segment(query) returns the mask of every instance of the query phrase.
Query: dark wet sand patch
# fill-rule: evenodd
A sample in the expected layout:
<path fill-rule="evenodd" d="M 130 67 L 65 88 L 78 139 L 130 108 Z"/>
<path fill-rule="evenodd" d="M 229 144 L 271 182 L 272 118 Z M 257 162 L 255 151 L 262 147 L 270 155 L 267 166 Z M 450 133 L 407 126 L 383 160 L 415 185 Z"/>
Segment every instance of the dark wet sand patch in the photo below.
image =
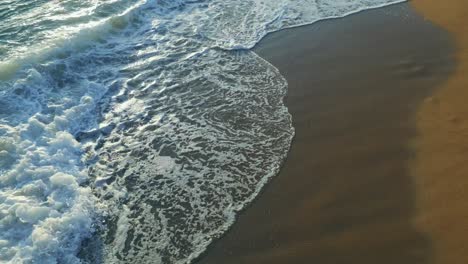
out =
<path fill-rule="evenodd" d="M 259 44 L 255 51 L 278 68 L 289 82 L 289 91 L 286 102 L 293 117 L 296 134 L 289 156 L 281 172 L 265 189 L 255 202 L 241 214 L 237 222 L 225 236 L 214 244 L 198 262 L 203 264 L 282 263 L 405 264 L 430 263 L 433 256 L 432 241 L 414 225 L 413 218 L 415 211 L 415 191 L 413 179 L 409 175 L 408 162 L 415 156 L 409 144 L 416 134 L 414 115 L 422 100 L 427 97 L 438 84 L 444 82 L 453 68 L 453 49 L 448 35 L 415 13 L 407 3 L 369 11 L 341 19 L 325 21 L 308 26 L 283 31 L 270 35 Z"/>

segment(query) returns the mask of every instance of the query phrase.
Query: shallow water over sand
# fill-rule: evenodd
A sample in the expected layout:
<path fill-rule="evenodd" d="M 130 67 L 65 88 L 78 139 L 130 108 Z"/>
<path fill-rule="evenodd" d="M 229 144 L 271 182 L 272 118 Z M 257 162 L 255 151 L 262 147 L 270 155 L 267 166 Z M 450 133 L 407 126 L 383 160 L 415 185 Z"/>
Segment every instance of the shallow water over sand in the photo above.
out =
<path fill-rule="evenodd" d="M 184 263 L 200 254 L 213 239 L 220 236 L 234 221 L 237 212 L 255 197 L 265 183 L 278 172 L 294 134 L 289 113 L 282 102 L 288 85 L 276 68 L 248 50 L 269 32 L 348 14 L 397 2 L 388 0 L 323 1 L 246 1 L 241 3 L 229 1 L 129 1 L 125 0 L 89 1 L 12 1 L 0 3 L 0 80 L 0 259 L 5 262 L 38 261 L 45 263 L 76 263 L 80 261 L 161 263 Z"/>

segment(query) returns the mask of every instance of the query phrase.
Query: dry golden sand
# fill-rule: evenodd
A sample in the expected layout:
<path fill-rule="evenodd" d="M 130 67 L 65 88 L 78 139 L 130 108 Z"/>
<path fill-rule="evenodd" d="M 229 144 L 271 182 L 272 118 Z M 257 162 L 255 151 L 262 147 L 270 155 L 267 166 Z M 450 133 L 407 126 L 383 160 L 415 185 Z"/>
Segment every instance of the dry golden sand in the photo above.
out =
<path fill-rule="evenodd" d="M 415 0 L 411 3 L 427 18 L 446 29 L 454 36 L 457 48 L 457 67 L 450 79 L 439 87 L 431 97 L 424 101 L 417 115 L 417 125 L 420 135 L 415 141 L 416 157 L 411 167 L 415 182 L 417 193 L 416 203 L 418 212 L 415 221 L 417 226 L 430 236 L 433 244 L 435 263 L 448 264 L 463 264 L 468 263 L 468 0 L 446 0 L 442 1 L 426 0 Z"/>

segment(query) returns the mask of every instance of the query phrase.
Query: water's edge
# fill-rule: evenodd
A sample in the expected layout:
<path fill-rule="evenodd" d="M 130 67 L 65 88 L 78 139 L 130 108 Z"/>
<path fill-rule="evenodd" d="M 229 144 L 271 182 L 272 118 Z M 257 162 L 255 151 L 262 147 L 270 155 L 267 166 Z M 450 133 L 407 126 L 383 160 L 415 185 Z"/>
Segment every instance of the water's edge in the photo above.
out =
<path fill-rule="evenodd" d="M 6 162 L 0 161 L 0 234 L 0 259 L 9 262 L 33 261 L 75 263 L 81 260 L 92 262 L 186 263 L 198 258 L 213 240 L 221 236 L 235 221 L 238 212 L 245 209 L 260 193 L 265 185 L 278 173 L 288 154 L 294 135 L 291 115 L 284 103 L 288 84 L 278 69 L 251 50 L 268 34 L 281 30 L 309 25 L 322 20 L 338 18 L 404 1 L 382 0 L 377 4 L 363 0 L 337 6 L 326 1 L 317 6 L 306 1 L 269 3 L 253 1 L 242 5 L 221 1 L 208 4 L 197 1 L 142 1 L 110 0 L 97 4 L 90 0 L 73 5 L 46 2 L 28 3 L 12 0 L 21 12 L 16 16 L 0 8 L 0 16 L 10 27 L 0 26 L 0 34 L 9 41 L 0 44 L 0 54 L 6 58 L 0 65 L 0 155 Z M 301 4 L 309 3 L 311 9 L 303 11 Z M 233 14 L 224 15 L 225 10 L 232 10 Z"/>

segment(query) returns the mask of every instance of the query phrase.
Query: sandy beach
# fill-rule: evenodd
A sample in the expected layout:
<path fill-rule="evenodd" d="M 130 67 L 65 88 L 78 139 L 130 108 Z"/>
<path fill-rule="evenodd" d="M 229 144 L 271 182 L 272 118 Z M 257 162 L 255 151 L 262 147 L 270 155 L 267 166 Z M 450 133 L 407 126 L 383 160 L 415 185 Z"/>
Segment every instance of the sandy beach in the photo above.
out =
<path fill-rule="evenodd" d="M 461 57 L 449 32 L 443 29 L 444 24 L 442 20 L 435 25 L 413 9 L 410 4 L 406 3 L 364 12 L 340 19 L 324 21 L 308 26 L 277 32 L 266 37 L 254 51 L 277 67 L 289 82 L 289 90 L 286 102 L 293 117 L 296 134 L 289 156 L 280 174 L 272 180 L 255 202 L 241 214 L 238 220 L 227 234 L 213 245 L 197 263 L 209 264 L 222 263 L 318 263 L 401 264 L 432 263 L 437 258 L 442 263 L 466 263 L 460 259 L 444 257 L 443 250 L 448 254 L 458 250 L 461 258 L 463 243 L 451 251 L 450 243 L 462 243 L 461 239 L 451 240 L 445 230 L 455 231 L 464 226 L 462 183 L 455 184 L 459 191 L 450 193 L 457 203 L 442 198 L 453 188 L 437 181 L 438 172 L 458 166 L 463 158 L 462 146 L 452 151 L 459 151 L 458 163 L 450 158 L 453 153 L 433 151 L 445 145 L 441 142 L 434 146 L 431 142 L 440 134 L 424 132 L 439 126 L 435 121 L 463 124 L 464 113 L 458 112 L 450 118 L 442 112 L 433 117 L 434 105 L 441 106 L 444 101 L 438 94 L 448 90 L 453 78 L 463 70 L 454 56 Z M 420 11 L 430 17 L 423 1 L 415 1 Z M 439 159 L 454 162 L 452 167 L 439 167 Z M 464 98 L 454 90 L 455 99 L 463 107 Z M 454 145 L 467 140 L 450 137 Z M 439 192 L 440 186 L 448 188 Z"/>
<path fill-rule="evenodd" d="M 433 94 L 425 100 L 418 111 L 416 120 L 419 136 L 414 140 L 415 158 L 410 165 L 411 171 L 417 191 L 417 212 L 414 223 L 425 233 L 429 236 L 433 244 L 434 256 L 434 263 L 468 263 L 468 211 L 466 205 L 468 198 L 468 124 L 467 120 L 468 114 L 467 94 L 468 90 L 468 32 L 466 27 L 468 16 L 468 2 L 461 0 L 439 1 L 416 0 L 411 2 L 423 16 L 450 32 L 457 48 L 456 55 L 456 69 L 447 81 L 438 86 Z"/>
<path fill-rule="evenodd" d="M 205 1 L 183 0 L 154 1 L 114 0 L 46 1 L 0 0 L 0 203 L 0 263 L 213 264 L 468 264 L 468 129 L 468 0 L 213 0 Z"/>

